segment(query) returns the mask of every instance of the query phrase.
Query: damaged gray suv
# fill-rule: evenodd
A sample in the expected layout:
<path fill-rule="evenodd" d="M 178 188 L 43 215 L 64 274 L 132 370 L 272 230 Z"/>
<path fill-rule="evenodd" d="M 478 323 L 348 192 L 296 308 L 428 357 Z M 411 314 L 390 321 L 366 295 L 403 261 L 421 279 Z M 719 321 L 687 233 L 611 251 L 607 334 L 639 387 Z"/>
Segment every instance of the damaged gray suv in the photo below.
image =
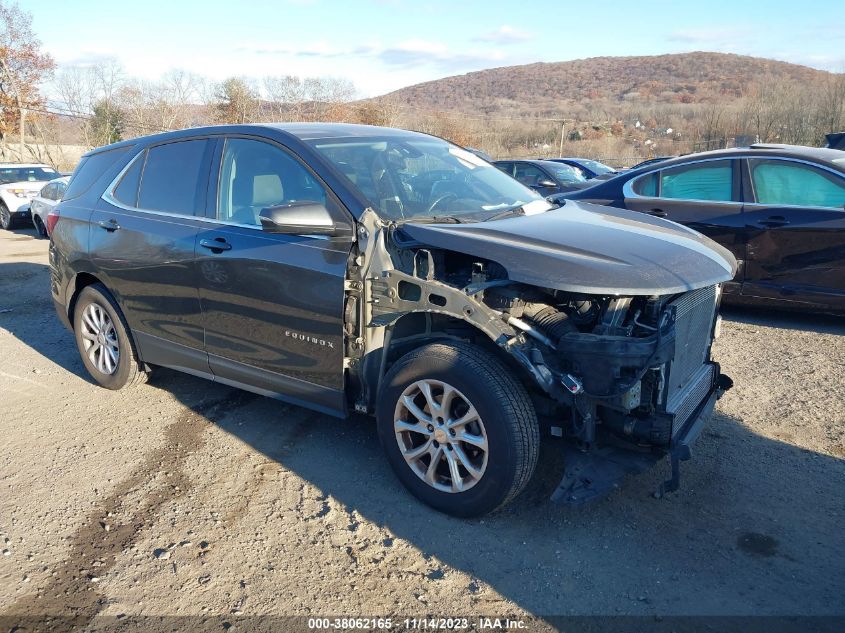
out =
<path fill-rule="evenodd" d="M 388 461 L 409 492 L 434 508 L 457 516 L 477 516 L 506 504 L 526 486 L 536 466 L 541 435 L 565 451 L 565 472 L 553 499 L 578 505 L 614 489 L 625 474 L 640 471 L 669 456 L 672 474 L 663 489 L 677 489 L 679 468 L 722 392 L 732 384 L 709 355 L 716 330 L 720 283 L 732 279 L 737 264 L 727 250 L 688 228 L 642 214 L 571 202 L 559 208 L 471 153 L 436 137 L 394 129 L 336 124 L 286 124 L 199 128 L 136 139 L 94 150 L 82 159 L 60 204 L 50 213 L 52 294 L 59 317 L 73 330 L 84 366 L 101 386 L 115 390 L 140 381 L 161 365 L 338 416 L 373 414 Z"/>

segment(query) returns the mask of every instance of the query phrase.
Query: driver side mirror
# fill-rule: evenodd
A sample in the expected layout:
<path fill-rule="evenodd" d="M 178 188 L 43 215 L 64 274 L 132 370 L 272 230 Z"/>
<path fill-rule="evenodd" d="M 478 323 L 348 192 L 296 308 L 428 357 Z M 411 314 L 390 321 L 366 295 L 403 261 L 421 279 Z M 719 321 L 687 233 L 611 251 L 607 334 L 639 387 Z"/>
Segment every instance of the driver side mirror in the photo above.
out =
<path fill-rule="evenodd" d="M 349 227 L 337 224 L 327 209 L 322 203 L 314 201 L 296 201 L 290 203 L 268 207 L 260 210 L 259 217 L 263 231 L 270 233 L 297 235 L 313 235 L 340 236 L 351 235 Z"/>
<path fill-rule="evenodd" d="M 547 179 L 541 179 L 537 181 L 536 186 L 547 188 L 556 188 L 557 184 L 553 180 L 545 178 Z"/>

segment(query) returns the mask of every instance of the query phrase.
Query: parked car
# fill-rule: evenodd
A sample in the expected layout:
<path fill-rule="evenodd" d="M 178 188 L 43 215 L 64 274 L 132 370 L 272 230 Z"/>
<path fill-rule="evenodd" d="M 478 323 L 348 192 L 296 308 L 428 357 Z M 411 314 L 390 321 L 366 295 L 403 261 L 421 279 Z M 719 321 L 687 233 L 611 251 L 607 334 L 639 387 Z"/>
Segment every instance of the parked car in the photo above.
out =
<path fill-rule="evenodd" d="M 479 515 L 506 504 L 526 486 L 537 463 L 541 414 L 550 436 L 564 436 L 572 453 L 555 498 L 577 504 L 612 490 L 626 472 L 642 470 L 669 454 L 674 474 L 666 489 L 678 487 L 678 467 L 729 381 L 710 358 L 721 281 L 732 279 L 736 263 L 727 250 L 683 226 L 640 214 L 571 202 L 562 210 L 466 150 L 425 134 L 369 126 L 301 123 L 198 128 L 134 139 L 86 153 L 56 210 L 50 245 L 51 288 L 57 314 L 72 330 L 85 368 L 99 385 L 116 390 L 142 381 L 153 366 L 165 366 L 344 418 L 352 411 L 375 415 L 379 437 L 393 470 L 413 495 L 441 511 L 461 516 Z"/>
<path fill-rule="evenodd" d="M 493 163 L 496 167 L 544 196 L 576 190 L 588 186 L 586 180 L 577 169 L 564 164 L 541 160 L 501 160 Z"/>
<path fill-rule="evenodd" d="M 580 158 L 573 158 L 565 157 L 563 158 L 550 158 L 545 160 L 553 162 L 565 164 L 575 168 L 580 172 L 585 180 L 596 179 L 598 178 L 603 179 L 610 178 L 619 173 L 615 169 L 595 160 Z"/>
<path fill-rule="evenodd" d="M 624 174 L 585 190 L 563 195 L 574 200 L 594 202 L 638 211 L 682 223 L 708 236 L 730 250 L 740 264 L 735 279 L 724 288 L 734 301 L 845 311 L 845 152 L 831 149 L 759 144 L 747 147 L 692 154 Z"/>
<path fill-rule="evenodd" d="M 0 228 L 8 230 L 19 222 L 25 221 L 29 222 L 31 217 L 29 204 L 31 199 L 35 197 L 45 183 L 58 176 L 57 172 L 49 166 L 42 164 L 22 164 L 0 163 Z"/>
<path fill-rule="evenodd" d="M 845 132 L 840 132 L 836 133 L 830 133 L 826 135 L 826 143 L 825 147 L 832 149 L 845 150 Z"/>
<path fill-rule="evenodd" d="M 30 211 L 33 224 L 41 237 L 49 237 L 49 223 L 48 216 L 62 198 L 70 178 L 69 175 L 52 180 L 44 185 L 37 195 L 30 201 Z"/>

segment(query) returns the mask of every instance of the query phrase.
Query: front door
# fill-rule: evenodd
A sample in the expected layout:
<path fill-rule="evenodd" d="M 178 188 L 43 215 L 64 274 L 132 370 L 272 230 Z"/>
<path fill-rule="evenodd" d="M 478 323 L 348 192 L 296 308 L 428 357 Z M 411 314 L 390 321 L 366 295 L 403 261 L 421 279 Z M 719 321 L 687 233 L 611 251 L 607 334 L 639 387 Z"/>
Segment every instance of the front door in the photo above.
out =
<path fill-rule="evenodd" d="M 747 275 L 742 291 L 746 295 L 787 300 L 814 302 L 837 308 L 845 308 L 845 178 L 842 174 L 806 163 L 788 159 L 748 158 L 746 178 L 753 196 L 746 206 L 746 218 L 749 229 Z"/>
<path fill-rule="evenodd" d="M 321 236 L 272 234 L 262 231 L 258 218 L 261 208 L 307 199 L 326 205 L 341 223 L 352 221 L 321 181 L 285 148 L 267 141 L 243 137 L 226 138 L 219 164 L 219 183 L 215 217 L 206 222 L 196 237 L 200 297 L 205 328 L 205 344 L 214 378 L 335 414 L 344 413 L 344 333 L 343 329 L 344 283 L 352 238 L 334 239 Z"/>
<path fill-rule="evenodd" d="M 195 240 L 200 224 L 198 216 L 204 213 L 209 172 L 215 140 L 201 138 L 166 143 L 145 149 L 130 164 L 113 190 L 106 192 L 91 217 L 90 250 L 93 262 L 122 306 L 142 358 L 145 362 L 178 368 L 192 373 L 209 374 L 207 357 L 203 347 L 203 327 L 200 309 L 195 262 Z"/>

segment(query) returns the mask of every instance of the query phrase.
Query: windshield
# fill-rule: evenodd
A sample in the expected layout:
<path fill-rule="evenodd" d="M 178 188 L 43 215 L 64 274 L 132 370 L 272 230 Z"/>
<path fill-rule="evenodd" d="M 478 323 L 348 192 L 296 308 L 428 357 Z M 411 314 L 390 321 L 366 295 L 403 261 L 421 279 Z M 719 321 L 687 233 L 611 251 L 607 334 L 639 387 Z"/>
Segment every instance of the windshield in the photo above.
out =
<path fill-rule="evenodd" d="M 615 171 L 614 169 L 604 164 L 597 161 L 584 159 L 579 159 L 579 162 L 586 166 L 589 169 L 597 174 L 601 174 L 610 173 Z"/>
<path fill-rule="evenodd" d="M 0 168 L 0 184 L 4 184 L 27 181 L 31 182 L 48 181 L 54 179 L 59 174 L 55 171 L 46 167 L 16 167 L 14 168 Z"/>
<path fill-rule="evenodd" d="M 527 212 L 544 211 L 552 207 L 541 196 L 468 151 L 436 138 L 357 137 L 348 139 L 318 139 L 309 143 L 334 165 L 364 195 L 381 217 L 398 221 L 449 216 L 460 221 L 484 220 L 507 210 L 520 208 Z"/>
<path fill-rule="evenodd" d="M 581 171 L 569 165 L 548 161 L 543 163 L 544 168 L 552 172 L 556 179 L 562 182 L 586 182 L 586 179 Z"/>

